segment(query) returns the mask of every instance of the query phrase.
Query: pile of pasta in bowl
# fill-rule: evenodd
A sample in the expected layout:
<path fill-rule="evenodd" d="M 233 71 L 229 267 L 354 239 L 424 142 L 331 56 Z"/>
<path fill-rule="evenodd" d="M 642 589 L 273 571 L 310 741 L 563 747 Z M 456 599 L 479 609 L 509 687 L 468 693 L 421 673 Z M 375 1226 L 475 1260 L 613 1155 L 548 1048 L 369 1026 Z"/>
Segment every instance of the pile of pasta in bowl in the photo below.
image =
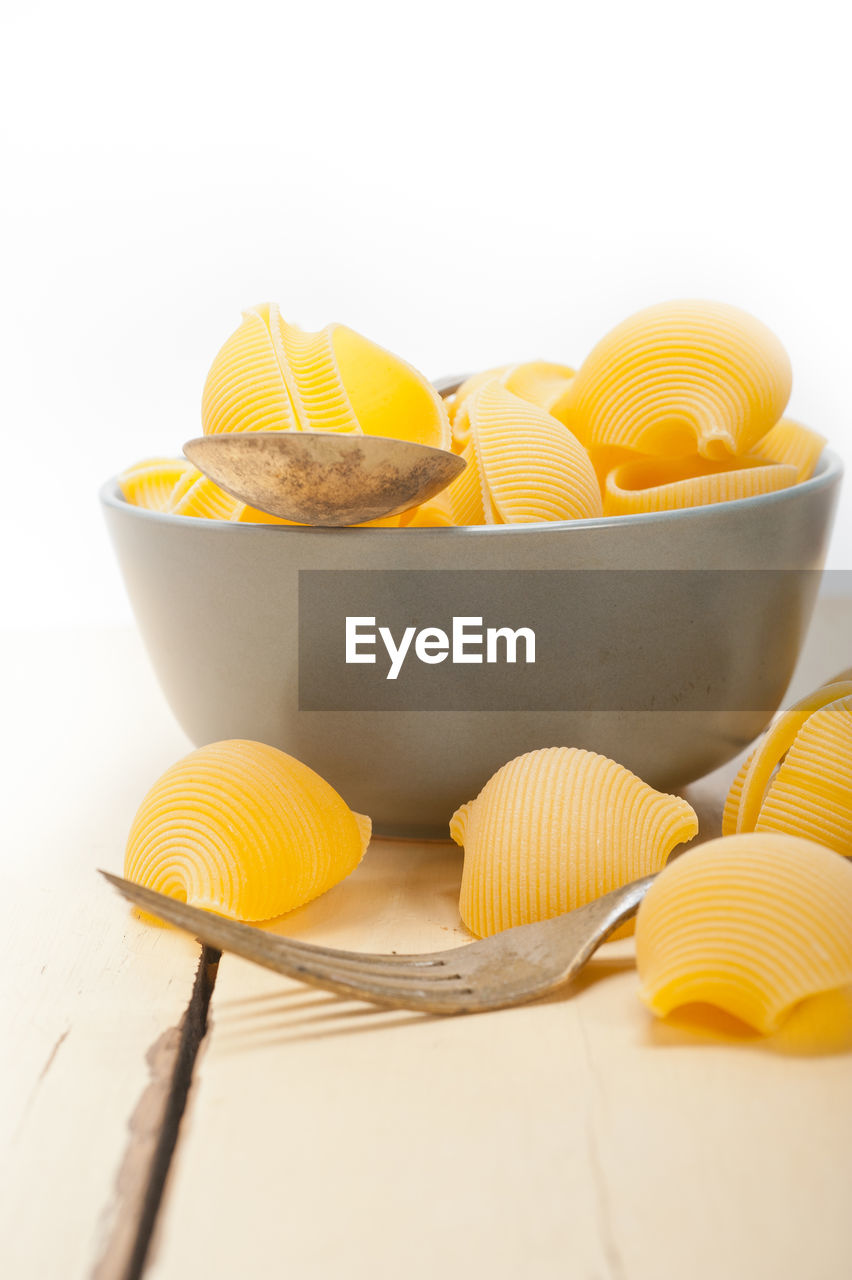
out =
<path fill-rule="evenodd" d="M 410 440 L 459 453 L 467 464 L 462 474 L 437 496 L 401 514 L 370 522 L 373 526 L 404 528 L 571 521 L 680 509 L 770 493 L 804 481 L 812 475 L 826 441 L 819 433 L 784 416 L 792 384 L 791 364 L 781 342 L 761 322 L 733 306 L 700 301 L 679 301 L 652 306 L 623 321 L 595 345 L 577 369 L 540 359 L 503 366 L 472 374 L 445 402 L 426 378 L 404 361 L 341 324 L 310 334 L 285 321 L 275 303 L 250 308 L 214 359 L 204 387 L 201 414 L 204 434 L 249 431 L 324 431 L 368 434 Z M 132 465 L 119 478 L 127 502 L 176 515 L 251 523 L 288 524 L 229 495 L 183 458 L 152 458 Z"/>

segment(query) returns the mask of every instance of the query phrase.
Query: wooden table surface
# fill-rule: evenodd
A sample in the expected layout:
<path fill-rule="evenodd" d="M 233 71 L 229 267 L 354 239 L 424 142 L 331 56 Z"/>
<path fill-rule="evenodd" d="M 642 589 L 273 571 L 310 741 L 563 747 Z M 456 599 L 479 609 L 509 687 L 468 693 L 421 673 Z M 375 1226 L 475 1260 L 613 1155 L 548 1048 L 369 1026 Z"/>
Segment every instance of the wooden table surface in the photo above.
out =
<path fill-rule="evenodd" d="M 0 1275 L 15 1280 L 126 1280 L 143 1272 L 151 1280 L 229 1280 L 233 1277 L 362 1278 L 569 1277 L 573 1280 L 847 1280 L 852 1273 L 852 995 L 805 1006 L 775 1038 L 761 1041 L 718 1022 L 655 1021 L 639 1004 L 631 940 L 605 946 L 575 988 L 534 1005 L 465 1019 L 441 1019 L 375 1009 L 302 987 L 227 955 L 214 971 L 191 937 L 141 923 L 94 873 L 97 865 L 120 871 L 127 830 L 145 789 L 191 746 L 174 723 L 132 631 L 76 631 L 3 635 L 4 690 L 0 1038 Z M 456 910 L 462 856 L 453 844 L 375 841 L 352 878 L 279 924 L 282 932 L 354 948 L 416 950 L 455 945 L 466 937 Z M 852 600 L 822 600 L 790 696 L 810 688 L 852 661 Z M 690 789 L 706 836 L 715 834 L 730 767 Z"/>

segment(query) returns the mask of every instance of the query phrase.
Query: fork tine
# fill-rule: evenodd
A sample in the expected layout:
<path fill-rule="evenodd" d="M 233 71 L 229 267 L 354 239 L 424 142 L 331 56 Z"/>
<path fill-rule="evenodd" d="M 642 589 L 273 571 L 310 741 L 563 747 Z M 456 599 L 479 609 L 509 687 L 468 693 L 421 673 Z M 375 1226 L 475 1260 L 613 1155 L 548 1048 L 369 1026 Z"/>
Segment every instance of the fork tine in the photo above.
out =
<path fill-rule="evenodd" d="M 462 994 L 459 975 L 452 971 L 443 976 L 438 992 L 436 982 L 423 981 L 427 976 L 413 966 L 404 973 L 379 972 L 370 965 L 359 971 L 342 967 L 325 958 L 291 954 L 284 939 L 252 926 L 233 921 L 102 871 L 103 876 L 132 902 L 155 915 L 192 933 L 204 944 L 234 953 L 289 977 L 345 995 L 393 1006 L 427 1009 L 437 1004 L 442 1012 L 453 1012 L 446 1006 L 448 1001 Z"/>
<path fill-rule="evenodd" d="M 389 971 L 401 970 L 407 973 L 414 969 L 427 970 L 446 966 L 464 947 L 451 948 L 441 952 L 400 954 L 362 952 L 323 946 L 268 932 L 255 925 L 241 925 L 206 909 L 193 907 L 169 896 L 101 870 L 101 874 L 128 899 L 145 910 L 187 930 L 206 928 L 211 918 L 226 925 L 235 924 L 237 928 L 244 928 L 276 940 L 275 946 L 286 950 L 294 956 L 315 959 L 325 958 L 336 963 L 348 962 L 357 967 L 368 967 L 372 973 L 379 966 Z"/>

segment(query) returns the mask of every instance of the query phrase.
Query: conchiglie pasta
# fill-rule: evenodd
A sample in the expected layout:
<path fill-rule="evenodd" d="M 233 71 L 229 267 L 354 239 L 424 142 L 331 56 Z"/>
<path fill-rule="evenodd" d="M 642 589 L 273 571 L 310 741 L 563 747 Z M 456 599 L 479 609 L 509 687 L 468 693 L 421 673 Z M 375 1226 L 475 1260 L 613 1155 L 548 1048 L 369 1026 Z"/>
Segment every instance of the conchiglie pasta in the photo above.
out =
<path fill-rule="evenodd" d="M 548 918 L 582 905 L 627 882 L 659 870 L 674 847 L 697 834 L 698 822 L 692 807 L 681 798 L 657 792 L 619 764 L 595 753 L 575 748 L 556 747 L 527 752 L 506 764 L 488 781 L 476 799 L 456 810 L 449 828 L 454 841 L 465 848 L 459 911 L 466 926 L 480 937 L 517 925 Z"/>
<path fill-rule="evenodd" d="M 795 836 L 765 832 L 723 837 L 685 852 L 662 871 L 645 896 L 636 920 L 636 950 L 642 1000 L 658 1017 L 692 1003 L 715 1005 L 763 1033 L 773 1032 L 796 1002 L 852 983 L 852 865 L 824 846 Z"/>
<path fill-rule="evenodd" d="M 190 466 L 177 483 L 164 509 L 171 514 L 241 523 L 288 524 L 293 523 L 252 507 L 229 494 L 196 468 Z"/>
<path fill-rule="evenodd" d="M 125 856 L 125 876 L 152 889 L 239 920 L 260 920 L 275 917 L 317 897 L 349 874 L 360 861 L 370 838 L 370 819 L 353 813 L 329 784 L 306 765 L 269 745 L 245 740 L 228 740 L 198 749 L 166 771 L 146 796 L 132 824 Z"/>
<path fill-rule="evenodd" d="M 797 422 L 784 418 L 760 439 L 752 453 L 756 460 L 794 466 L 798 483 L 809 479 L 813 472 L 826 444 L 825 437 Z"/>
<path fill-rule="evenodd" d="M 575 375 L 575 370 L 565 365 L 542 361 L 530 361 L 513 366 L 504 372 L 500 380 L 507 390 L 527 401 L 549 412 L 553 406 L 565 393 L 572 379 Z"/>
<path fill-rule="evenodd" d="M 180 485 L 176 487 L 167 509 L 172 514 L 229 521 L 235 518 L 244 504 L 238 499 L 227 493 L 195 467 L 182 478 Z"/>
<path fill-rule="evenodd" d="M 155 458 L 145 460 L 126 469 L 119 475 L 118 482 L 122 495 L 128 503 L 154 511 L 167 511 L 176 485 L 193 469 L 187 459 Z"/>
<path fill-rule="evenodd" d="M 552 410 L 588 448 L 621 447 L 670 458 L 695 454 L 715 459 L 744 454 L 780 420 L 791 391 L 790 360 L 777 338 L 761 323 L 738 308 L 716 303 L 678 300 L 645 309 L 619 324 L 592 350 Z"/>
<path fill-rule="evenodd" d="M 465 413 L 463 422 L 460 418 L 460 413 L 467 400 L 477 391 L 492 381 L 499 380 L 502 375 L 514 366 L 504 365 L 475 373 L 462 382 L 448 406 L 448 410 L 453 432 L 453 447 L 456 448 L 457 441 L 463 448 L 469 429 L 469 421 Z"/>
<path fill-rule="evenodd" d="M 242 324 L 219 351 L 209 372 L 202 399 L 202 423 L 205 433 L 265 430 L 322 430 L 390 436 L 448 449 L 451 442 L 449 418 L 442 400 L 430 383 L 412 366 L 347 327 L 334 324 L 312 334 L 284 321 L 276 304 L 264 304 L 245 312 Z"/>
<path fill-rule="evenodd" d="M 220 348 L 208 373 L 202 396 L 202 426 L 205 434 L 228 432 L 295 429 L 298 425 L 282 367 L 282 357 L 273 340 L 271 313 L 278 311 L 274 304 L 261 304 L 243 312 L 242 323 Z"/>
<path fill-rule="evenodd" d="M 797 471 L 794 465 L 761 464 L 744 459 L 728 465 L 696 458 L 672 460 L 644 458 L 616 466 L 606 474 L 604 490 L 604 515 L 618 515 L 688 508 L 738 499 L 776 491 L 796 483 Z"/>
<path fill-rule="evenodd" d="M 478 390 L 468 401 L 471 435 L 463 455 L 468 466 L 449 489 L 455 523 L 523 523 L 595 517 L 602 514 L 600 491 L 588 454 L 570 432 L 544 411 L 514 395 L 495 381 Z"/>
<path fill-rule="evenodd" d="M 512 365 L 503 366 L 472 375 L 460 386 L 453 401 L 450 416 L 452 427 L 453 449 L 459 453 L 463 452 L 470 432 L 469 401 L 476 392 L 489 383 L 495 381 L 519 397 L 548 411 L 562 397 L 575 371 L 568 366 L 544 361 L 531 361 Z"/>
<path fill-rule="evenodd" d="M 727 797 L 723 819 L 723 834 L 778 831 L 813 839 L 846 856 L 852 856 L 852 681 L 836 681 L 815 691 L 783 712 L 768 730 L 740 770 Z"/>

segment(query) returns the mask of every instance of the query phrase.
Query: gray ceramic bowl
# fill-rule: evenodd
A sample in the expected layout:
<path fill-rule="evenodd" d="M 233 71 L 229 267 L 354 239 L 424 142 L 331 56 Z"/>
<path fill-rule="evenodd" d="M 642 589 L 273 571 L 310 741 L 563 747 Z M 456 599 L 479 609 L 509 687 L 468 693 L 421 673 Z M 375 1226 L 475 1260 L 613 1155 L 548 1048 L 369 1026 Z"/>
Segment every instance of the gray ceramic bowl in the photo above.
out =
<path fill-rule="evenodd" d="M 233 524 L 152 513 L 126 504 L 113 479 L 100 491 L 106 519 L 143 639 L 174 714 L 196 745 L 236 736 L 269 741 L 306 762 L 328 779 L 352 807 L 371 816 L 378 833 L 446 837 L 448 820 L 457 805 L 474 797 L 493 771 L 520 752 L 548 745 L 580 746 L 612 756 L 657 787 L 672 790 L 727 761 L 762 730 L 784 695 L 806 630 L 828 541 L 842 470 L 837 457 L 827 453 L 813 479 L 786 491 L 684 511 L 549 524 L 440 529 L 331 529 Z M 520 639 L 514 666 L 502 641 L 495 641 L 496 662 L 468 665 L 417 659 L 414 644 L 396 681 L 389 681 L 383 643 L 361 643 L 358 652 L 377 655 L 375 664 L 344 663 L 345 616 L 362 616 L 388 623 L 396 644 L 405 625 L 450 629 L 452 616 L 478 616 L 494 627 L 527 625 L 536 634 L 536 663 Z"/>

